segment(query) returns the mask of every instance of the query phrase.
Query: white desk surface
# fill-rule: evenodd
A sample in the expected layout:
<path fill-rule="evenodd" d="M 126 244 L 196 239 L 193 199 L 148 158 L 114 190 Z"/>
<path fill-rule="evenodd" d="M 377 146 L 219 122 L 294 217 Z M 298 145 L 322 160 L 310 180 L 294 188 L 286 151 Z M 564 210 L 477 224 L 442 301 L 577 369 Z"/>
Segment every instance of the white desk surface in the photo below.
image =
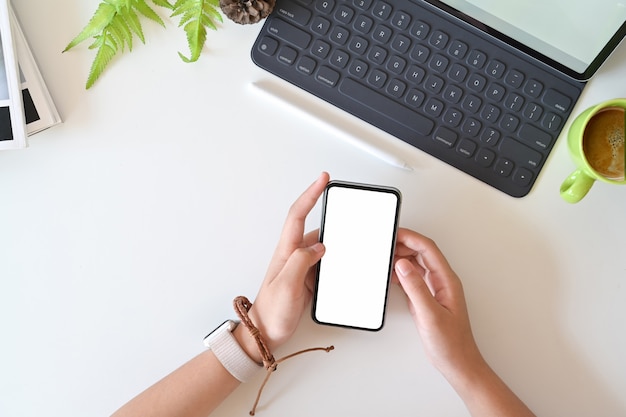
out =
<path fill-rule="evenodd" d="M 328 106 L 337 123 L 402 156 L 416 168 L 412 173 L 394 168 L 345 143 L 336 130 L 251 88 L 252 81 L 275 79 L 255 66 L 248 56 L 260 26 L 241 27 L 229 22 L 208 35 L 208 45 L 198 63 L 183 64 L 176 51 L 187 52 L 184 35 L 171 20 L 165 30 L 149 22 L 145 24 L 147 43 L 115 60 L 93 89 L 85 92 L 84 83 L 94 54 L 85 44 L 63 55 L 60 51 L 85 25 L 100 2 L 93 0 L 18 0 L 14 7 L 65 123 L 32 137 L 29 150 L 0 152 L 0 415 L 4 417 L 63 416 L 107 416 L 137 393 L 203 350 L 202 337 L 224 319 L 234 317 L 230 301 L 239 294 L 255 297 L 290 203 L 324 169 L 334 178 L 398 186 L 404 194 L 401 224 L 435 238 L 464 282 L 475 335 L 487 360 L 539 416 L 626 416 L 626 215 L 626 189 L 597 183 L 583 202 L 572 206 L 559 199 L 559 184 L 574 168 L 561 137 L 533 191 L 523 199 L 512 198 Z M 313 353 L 286 362 L 270 381 L 262 399 L 259 416 L 465 416 L 468 412 L 444 379 L 427 362 L 400 290 L 392 289 L 385 328 L 377 334 L 317 326 L 306 316 L 295 337 L 277 356 L 310 346 L 335 344 L 333 353 Z M 574 113 L 605 99 L 626 95 L 626 45 L 622 45 L 588 86 Z M 262 376 L 239 389 L 216 411 L 215 416 L 247 416 Z M 318 207 L 310 217 L 310 229 L 319 223 Z M 294 94 L 318 104 L 313 98 L 294 90 Z"/>

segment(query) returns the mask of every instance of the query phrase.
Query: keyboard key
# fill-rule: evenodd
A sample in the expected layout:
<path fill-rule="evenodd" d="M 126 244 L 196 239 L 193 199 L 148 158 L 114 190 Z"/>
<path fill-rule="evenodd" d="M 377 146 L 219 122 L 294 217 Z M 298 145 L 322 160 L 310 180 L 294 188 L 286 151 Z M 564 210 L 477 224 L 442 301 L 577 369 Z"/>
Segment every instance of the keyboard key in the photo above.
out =
<path fill-rule="evenodd" d="M 318 16 L 316 16 L 311 26 L 312 30 L 316 33 L 323 36 L 327 34 L 331 26 L 331 22 L 328 20 Z"/>
<path fill-rule="evenodd" d="M 487 167 L 491 166 L 496 157 L 496 153 L 491 150 L 484 148 L 480 148 L 477 153 L 475 159 L 477 163 L 481 166 L 486 168 Z"/>
<path fill-rule="evenodd" d="M 572 102 L 570 98 L 558 91 L 554 89 L 550 88 L 545 93 L 542 100 L 547 106 L 552 108 L 561 112 L 565 112 L 569 110 Z"/>
<path fill-rule="evenodd" d="M 292 21 L 302 26 L 306 26 L 309 22 L 311 18 L 312 14 L 309 10 L 301 6 L 294 2 L 283 2 L 277 9 L 277 13 L 281 16 L 288 20 Z"/>
<path fill-rule="evenodd" d="M 371 30 L 373 26 L 373 20 L 368 17 L 361 15 L 359 15 L 356 19 L 353 24 L 354 29 L 363 34 L 368 34 Z"/>
<path fill-rule="evenodd" d="M 429 63 L 429 67 L 434 71 L 441 74 L 444 73 L 447 68 L 449 64 L 449 60 L 446 57 L 439 54 L 435 54 Z"/>
<path fill-rule="evenodd" d="M 387 74 L 382 71 L 376 69 L 372 71 L 372 72 L 368 78 L 368 83 L 372 85 L 374 87 L 378 89 L 382 88 L 386 82 L 387 78 Z"/>
<path fill-rule="evenodd" d="M 479 69 L 481 69 L 484 65 L 487 59 L 487 55 L 482 52 L 477 50 L 472 50 L 469 55 L 467 61 L 468 64 L 474 68 Z"/>
<path fill-rule="evenodd" d="M 336 11 L 334 15 L 335 20 L 343 24 L 349 24 L 354 16 L 354 10 L 344 5 L 340 5 L 338 9 Z"/>
<path fill-rule="evenodd" d="M 521 109 L 524 103 L 524 98 L 520 95 L 516 93 L 510 93 L 507 97 L 504 103 L 505 107 L 515 112 L 519 112 Z"/>
<path fill-rule="evenodd" d="M 520 119 L 514 115 L 510 114 L 505 114 L 501 120 L 499 126 L 503 129 L 510 132 L 514 132 L 516 130 L 520 123 Z"/>
<path fill-rule="evenodd" d="M 540 81 L 533 79 L 531 79 L 525 84 L 524 89 L 524 93 L 534 98 L 538 98 L 543 90 L 543 85 Z"/>
<path fill-rule="evenodd" d="M 441 114 L 442 113 L 444 108 L 444 104 L 440 101 L 434 98 L 430 98 L 427 102 L 424 108 L 425 113 L 429 115 L 433 118 L 438 118 Z"/>
<path fill-rule="evenodd" d="M 319 83 L 328 87 L 335 87 L 340 78 L 340 74 L 336 71 L 329 68 L 330 67 L 323 66 L 319 68 L 315 78 Z"/>
<path fill-rule="evenodd" d="M 342 69 L 346 67 L 349 61 L 350 57 L 346 52 L 339 50 L 335 50 L 332 55 L 330 59 L 330 63 L 337 68 Z"/>
<path fill-rule="evenodd" d="M 531 182 L 534 177 L 532 171 L 525 168 L 520 168 L 516 170 L 512 177 L 512 181 L 517 185 L 521 187 L 527 187 Z"/>
<path fill-rule="evenodd" d="M 393 49 L 399 53 L 403 53 L 402 54 L 406 53 L 409 49 L 411 45 L 411 43 L 410 39 L 405 36 L 401 34 L 397 34 L 394 38 L 391 44 L 392 49 Z"/>
<path fill-rule="evenodd" d="M 430 54 L 430 50 L 425 46 L 420 44 L 417 44 L 413 49 L 410 56 L 412 60 L 413 60 L 418 63 L 422 63 L 422 64 L 426 62 Z"/>
<path fill-rule="evenodd" d="M 410 31 L 410 34 L 417 38 L 417 39 L 422 40 L 426 39 L 430 30 L 430 26 L 426 23 L 422 21 L 418 21 L 413 24 L 413 25 Z"/>
<path fill-rule="evenodd" d="M 405 12 L 401 11 L 396 11 L 398 12 L 395 12 L 393 17 L 391 21 L 394 26 L 401 30 L 404 30 L 408 28 L 410 24 L 411 20 L 411 16 Z"/>
<path fill-rule="evenodd" d="M 433 136 L 433 139 L 437 142 L 445 146 L 445 147 L 452 148 L 456 143 L 458 136 L 453 130 L 443 127 L 439 127 Z"/>
<path fill-rule="evenodd" d="M 485 70 L 486 73 L 490 76 L 497 79 L 501 78 L 506 70 L 506 66 L 502 62 L 495 60 L 491 60 L 488 64 Z"/>
<path fill-rule="evenodd" d="M 330 53 L 331 47 L 329 44 L 320 40 L 316 40 L 313 45 L 311 49 L 311 53 L 316 56 L 322 59 L 325 59 L 328 55 Z"/>
<path fill-rule="evenodd" d="M 494 167 L 494 171 L 495 171 L 497 175 L 504 177 L 508 177 L 511 173 L 514 167 L 514 165 L 512 161 L 502 158 L 501 158 L 496 161 L 496 165 Z"/>
<path fill-rule="evenodd" d="M 530 124 L 526 123 L 520 129 L 518 133 L 519 138 L 525 143 L 531 146 L 536 149 L 541 150 L 545 150 L 549 148 L 552 144 L 552 136 L 538 128 Z"/>
<path fill-rule="evenodd" d="M 365 39 L 359 36 L 354 36 L 350 41 L 349 47 L 348 48 L 353 52 L 359 55 L 363 55 L 366 51 L 369 45 L 368 41 Z"/>
<path fill-rule="evenodd" d="M 441 91 L 444 85 L 445 84 L 443 79 L 437 76 L 433 75 L 429 75 L 425 83 L 424 82 L 424 87 L 426 91 L 436 95 Z"/>
<path fill-rule="evenodd" d="M 446 88 L 443 94 L 444 99 L 449 102 L 453 104 L 455 104 L 459 102 L 462 97 L 463 93 L 462 89 L 459 87 L 453 84 L 449 84 Z"/>
<path fill-rule="evenodd" d="M 524 117 L 534 122 L 538 121 L 540 118 L 543 112 L 543 108 L 537 104 L 535 103 L 530 103 L 526 105 L 526 106 L 523 113 Z"/>
<path fill-rule="evenodd" d="M 348 72 L 352 75 L 358 78 L 363 78 L 367 72 L 369 68 L 369 66 L 366 62 L 356 59 L 358 60 L 353 61 Z"/>
<path fill-rule="evenodd" d="M 331 32 L 330 36 L 330 40 L 338 45 L 345 45 L 347 42 L 350 36 L 349 30 L 345 28 L 340 26 L 335 26 Z"/>
<path fill-rule="evenodd" d="M 375 45 L 371 49 L 368 55 L 369 60 L 376 64 L 381 65 L 385 62 L 387 55 L 387 51 L 383 48 L 379 46 Z"/>
<path fill-rule="evenodd" d="M 423 103 L 425 99 L 425 94 L 417 89 L 413 88 L 409 92 L 405 98 L 405 103 L 414 108 L 416 108 L 420 107 Z"/>
<path fill-rule="evenodd" d="M 462 130 L 467 136 L 472 137 L 476 137 L 482 128 L 482 123 L 479 121 L 473 118 L 468 118 L 464 123 L 462 127 Z"/>
<path fill-rule="evenodd" d="M 312 38 L 310 34 L 280 19 L 275 19 L 270 22 L 267 31 L 276 36 L 280 39 L 302 49 L 306 49 L 311 41 Z"/>
<path fill-rule="evenodd" d="M 258 45 L 258 49 L 264 54 L 271 56 L 273 56 L 276 52 L 278 48 L 278 42 L 274 39 L 270 37 L 264 36 Z"/>
<path fill-rule="evenodd" d="M 457 153 L 458 153 L 465 157 L 469 158 L 473 156 L 477 148 L 477 147 L 476 143 L 468 139 L 462 139 L 457 147 Z"/>
<path fill-rule="evenodd" d="M 505 83 L 510 86 L 515 88 L 519 88 L 522 84 L 525 78 L 523 73 L 517 70 L 513 69 L 512 70 L 508 72 L 505 78 Z"/>
<path fill-rule="evenodd" d="M 450 45 L 448 49 L 448 54 L 454 58 L 457 59 L 463 59 L 468 50 L 468 45 L 460 41 L 454 40 Z"/>
<path fill-rule="evenodd" d="M 469 95 L 464 98 L 462 105 L 462 108 L 466 110 L 471 113 L 477 113 L 480 108 L 482 104 L 482 100 L 479 98 L 473 95 Z"/>
<path fill-rule="evenodd" d="M 445 48 L 448 43 L 449 37 L 447 34 L 441 31 L 437 30 L 438 31 L 434 31 L 429 40 L 429 43 L 433 46 L 438 49 L 442 49 Z"/>
<path fill-rule="evenodd" d="M 314 71 L 316 67 L 316 61 L 311 58 L 307 56 L 302 56 L 299 60 L 297 64 L 297 67 L 300 72 L 305 74 L 307 75 L 311 75 Z"/>
<path fill-rule="evenodd" d="M 453 127 L 457 127 L 460 123 L 463 117 L 463 114 L 458 109 L 450 108 L 446 111 L 446 112 L 443 117 L 444 122 L 448 124 L 449 126 Z"/>
<path fill-rule="evenodd" d="M 373 0 L 354 0 L 354 2 L 353 2 L 356 7 L 362 9 L 360 10 L 365 10 L 369 9 L 371 5 Z"/>
<path fill-rule="evenodd" d="M 426 117 L 407 108 L 393 100 L 388 98 L 383 95 L 364 86 L 346 77 L 339 85 L 339 91 L 346 96 L 388 118 L 421 135 L 426 136 L 431 132 L 434 126 L 434 122 Z"/>
<path fill-rule="evenodd" d="M 486 84 L 486 79 L 480 75 L 474 73 L 473 72 L 468 79 L 467 83 L 467 87 L 476 92 L 480 92 L 485 88 Z"/>
<path fill-rule="evenodd" d="M 561 117 L 553 113 L 547 113 L 544 118 L 541 125 L 551 131 L 555 132 L 561 129 L 563 120 Z"/>
<path fill-rule="evenodd" d="M 297 59 L 297 51 L 292 48 L 287 46 L 282 46 L 284 47 L 281 47 L 277 55 L 277 59 L 282 63 L 286 65 L 293 65 L 295 62 L 296 57 Z"/>
<path fill-rule="evenodd" d="M 388 61 L 386 66 L 388 70 L 398 75 L 402 74 L 407 64 L 406 60 L 398 56 L 392 56 Z"/>
<path fill-rule="evenodd" d="M 516 162 L 520 165 L 533 170 L 539 166 L 542 160 L 542 154 L 511 138 L 507 137 L 500 142 L 499 149 L 502 156 Z"/>
<path fill-rule="evenodd" d="M 387 3 L 381 1 L 377 1 L 375 6 L 372 12 L 374 16 L 382 20 L 387 20 L 391 14 L 392 10 L 392 6 Z"/>
<path fill-rule="evenodd" d="M 316 4 L 316 8 L 319 12 L 327 14 L 331 12 L 335 5 L 335 1 L 333 0 L 317 0 Z"/>
<path fill-rule="evenodd" d="M 487 127 L 483 132 L 480 137 L 481 141 L 482 142 L 490 146 L 495 146 L 498 142 L 501 136 L 500 132 L 490 127 Z"/>
<path fill-rule="evenodd" d="M 377 25 L 372 34 L 373 39 L 383 44 L 385 44 L 389 42 L 393 33 L 392 29 L 384 25 L 380 24 L 378 25 Z"/>
<path fill-rule="evenodd" d="M 396 98 L 397 98 L 401 97 L 404 93 L 407 87 L 405 83 L 399 80 L 395 79 L 394 79 L 392 80 L 391 80 L 387 88 L 387 93 L 392 96 Z"/>

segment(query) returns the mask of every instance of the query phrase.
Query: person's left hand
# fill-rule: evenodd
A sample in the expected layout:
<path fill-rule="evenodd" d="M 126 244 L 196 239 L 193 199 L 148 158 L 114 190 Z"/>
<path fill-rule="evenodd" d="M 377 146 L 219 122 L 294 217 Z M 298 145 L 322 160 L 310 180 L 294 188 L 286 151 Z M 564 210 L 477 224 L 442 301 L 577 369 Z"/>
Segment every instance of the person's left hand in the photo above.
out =
<path fill-rule="evenodd" d="M 304 235 L 305 219 L 317 202 L 329 180 L 329 175 L 324 172 L 291 206 L 282 231 L 280 239 L 268 268 L 265 278 L 249 313 L 250 318 L 260 331 L 271 351 L 283 344 L 293 335 L 304 311 L 311 299 L 314 283 L 315 265 L 322 257 L 325 249 L 319 238 L 317 229 Z"/>

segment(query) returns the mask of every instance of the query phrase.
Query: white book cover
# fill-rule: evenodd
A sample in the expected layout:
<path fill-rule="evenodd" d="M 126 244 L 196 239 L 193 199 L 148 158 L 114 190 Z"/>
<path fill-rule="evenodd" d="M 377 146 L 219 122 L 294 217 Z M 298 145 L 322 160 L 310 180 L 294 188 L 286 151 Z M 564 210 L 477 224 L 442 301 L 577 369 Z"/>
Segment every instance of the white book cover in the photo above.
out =
<path fill-rule="evenodd" d="M 24 112 L 17 60 L 14 48 L 14 43 L 11 28 L 8 0 L 0 0 L 0 149 L 12 149 L 23 148 L 27 146 Z"/>
<path fill-rule="evenodd" d="M 26 131 L 28 136 L 60 123 L 61 119 L 48 90 L 15 14 L 11 7 L 10 12 L 10 17 L 15 48 L 18 61 L 20 81 L 26 126 Z"/>

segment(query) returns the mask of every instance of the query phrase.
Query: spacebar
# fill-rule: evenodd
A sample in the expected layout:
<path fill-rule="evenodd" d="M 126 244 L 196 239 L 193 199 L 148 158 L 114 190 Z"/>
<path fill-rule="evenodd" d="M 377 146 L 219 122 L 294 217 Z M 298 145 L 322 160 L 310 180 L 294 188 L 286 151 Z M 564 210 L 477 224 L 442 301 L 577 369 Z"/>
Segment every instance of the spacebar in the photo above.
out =
<path fill-rule="evenodd" d="M 345 78 L 341 83 L 339 87 L 339 91 L 346 96 L 400 124 L 424 136 L 430 133 L 434 127 L 434 122 L 427 118 L 390 99 L 379 93 L 349 78 Z"/>

